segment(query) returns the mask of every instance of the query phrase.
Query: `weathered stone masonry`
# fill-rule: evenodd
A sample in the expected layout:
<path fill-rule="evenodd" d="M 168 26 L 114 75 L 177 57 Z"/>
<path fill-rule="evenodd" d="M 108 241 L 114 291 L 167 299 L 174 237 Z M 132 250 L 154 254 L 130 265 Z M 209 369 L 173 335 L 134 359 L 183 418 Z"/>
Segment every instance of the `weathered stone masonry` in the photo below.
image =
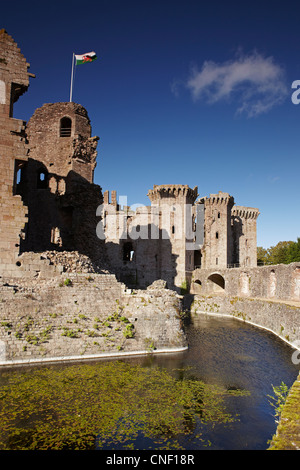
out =
<path fill-rule="evenodd" d="M 101 188 L 92 182 L 96 162 L 98 137 L 92 137 L 90 121 L 87 112 L 81 105 L 74 103 L 45 104 L 36 111 L 28 123 L 13 118 L 13 104 L 29 87 L 29 65 L 11 36 L 0 30 L 0 183 L 0 350 L 2 364 L 65 358 L 92 357 L 129 352 L 177 349 L 186 348 L 186 343 L 179 314 L 181 304 L 175 294 L 161 286 L 143 292 L 127 293 L 124 285 L 117 281 L 111 271 L 103 242 L 97 237 L 96 228 L 99 218 L 95 213 L 103 200 Z"/>
<path fill-rule="evenodd" d="M 16 171 L 27 161 L 28 149 L 28 143 L 25 131 L 25 122 L 19 119 L 13 119 L 13 105 L 28 88 L 29 84 L 29 76 L 33 76 L 28 71 L 29 65 L 14 40 L 4 30 L 0 30 L 0 145 L 0 154 L 1 160 L 0 175 L 0 265 L 2 270 L 7 270 L 14 267 L 19 250 L 20 237 L 27 221 L 27 209 L 23 204 L 20 196 L 16 194 Z"/>
<path fill-rule="evenodd" d="M 91 124 L 86 110 L 77 103 L 48 103 L 37 109 L 28 123 L 13 117 L 13 105 L 29 86 L 29 64 L 12 38 L 2 29 L 0 33 L 0 347 L 0 365 L 54 360 L 94 358 L 110 355 L 183 350 L 187 345 L 180 318 L 181 300 L 176 292 L 187 280 L 194 298 L 190 313 L 214 313 L 227 314 L 270 330 L 291 344 L 299 347 L 300 266 L 298 262 L 288 266 L 256 267 L 256 223 L 259 209 L 235 205 L 233 197 L 223 191 L 198 199 L 198 188 L 191 189 L 186 185 L 155 185 L 148 195 L 152 205 L 132 211 L 127 207 L 119 208 L 115 191 L 110 195 L 93 182 L 99 137 L 91 135 Z M 105 239 L 99 239 L 96 230 L 101 219 L 96 210 L 103 202 L 108 212 L 113 208 L 118 217 L 112 218 L 105 228 Z M 158 238 L 121 236 L 124 228 L 131 227 L 134 232 L 158 232 Z M 186 237 L 185 206 L 191 206 L 192 232 Z M 295 425 L 293 421 L 287 448 L 294 448 Z M 110 236 L 110 226 L 118 229 L 120 236 Z M 150 213 L 153 209 L 158 217 L 154 224 Z M 197 241 L 196 233 L 201 234 L 202 242 Z M 128 289 L 128 284 L 135 285 L 135 290 Z M 184 236 L 176 237 L 180 231 Z"/>
<path fill-rule="evenodd" d="M 215 271 L 209 270 L 194 270 L 191 289 L 194 296 L 194 303 L 192 309 L 194 313 L 201 312 L 227 314 L 269 330 L 296 347 L 300 348 L 300 323 L 299 319 L 300 309 L 300 263 L 292 263 L 288 265 L 264 266 L 265 267 L 227 269 Z"/>
<path fill-rule="evenodd" d="M 32 288 L 41 295 L 40 302 L 47 302 L 45 279 L 51 284 L 79 272 L 92 273 L 102 286 L 105 273 L 113 286 L 117 279 L 133 286 L 146 288 L 159 278 L 165 280 L 168 287 L 178 291 L 187 280 L 196 296 L 211 294 L 224 296 L 240 299 L 246 304 L 246 299 L 267 299 L 274 302 L 291 301 L 300 302 L 299 267 L 283 268 L 256 268 L 256 221 L 259 214 L 258 209 L 235 205 L 233 197 L 221 191 L 208 197 L 198 198 L 198 188 L 191 189 L 188 185 L 155 185 L 148 193 L 152 206 L 132 211 L 127 207 L 119 208 L 115 190 L 109 203 L 109 194 L 92 181 L 96 163 L 98 136 L 92 137 L 90 121 L 86 110 L 77 103 L 48 103 L 37 109 L 27 124 L 13 118 L 13 104 L 29 87 L 29 66 L 13 39 L 2 29 L 0 35 L 0 137 L 1 166 L 0 173 L 0 273 L 2 277 L 3 297 L 2 314 L 9 317 L 8 306 L 13 316 L 15 310 L 6 297 L 12 284 L 17 290 L 13 298 L 23 305 L 24 299 L 18 296 L 26 282 L 33 282 Z M 105 239 L 98 238 L 96 230 L 101 219 L 96 210 L 103 202 L 107 209 L 113 208 L 115 212 L 110 222 L 118 230 L 116 236 L 109 236 L 110 223 L 105 226 Z M 69 290 L 54 289 L 55 299 L 74 291 L 74 285 L 80 290 L 84 286 L 75 282 Z M 187 236 L 186 207 L 191 211 L 192 231 Z M 131 238 L 128 231 L 124 238 L 122 230 L 129 227 L 138 235 L 148 233 L 146 237 L 139 236 Z M 100 305 L 94 297 L 95 292 L 102 298 L 101 288 L 91 293 L 102 316 Z M 204 235 L 200 244 L 195 238 L 198 229 Z M 121 301 L 120 287 L 115 292 L 115 300 Z M 159 233 L 157 238 L 150 237 L 153 231 Z M 290 337 L 297 335 L 296 331 L 285 334 Z M 153 210 L 158 219 L 153 221 Z M 172 294 L 165 289 L 164 296 Z M 26 309 L 30 308 L 29 295 Z"/>
<path fill-rule="evenodd" d="M 104 274 L 80 274 L 68 273 L 68 276 L 59 276 L 48 279 L 21 281 L 17 279 L 0 283 L 0 365 L 22 364 L 46 361 L 98 358 L 103 356 L 146 353 L 153 352 L 169 352 L 185 349 L 187 345 L 180 317 L 180 299 L 175 292 L 167 290 L 163 281 L 158 281 L 144 291 L 131 291 L 117 281 L 114 275 Z"/>

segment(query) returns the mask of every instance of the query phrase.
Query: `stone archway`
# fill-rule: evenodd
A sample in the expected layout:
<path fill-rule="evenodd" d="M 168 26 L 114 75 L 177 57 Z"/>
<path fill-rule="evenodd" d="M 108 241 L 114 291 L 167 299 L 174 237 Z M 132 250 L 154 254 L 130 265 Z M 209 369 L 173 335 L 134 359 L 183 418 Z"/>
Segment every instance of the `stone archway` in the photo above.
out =
<path fill-rule="evenodd" d="M 211 289 L 210 290 L 214 292 L 224 292 L 225 288 L 225 280 L 223 276 L 217 273 L 213 273 L 215 274 L 211 274 L 208 278 L 209 284 Z"/>
<path fill-rule="evenodd" d="M 194 294 L 201 293 L 202 291 L 202 284 L 201 280 L 197 279 L 199 280 L 194 280 L 192 286 L 192 290 Z"/>

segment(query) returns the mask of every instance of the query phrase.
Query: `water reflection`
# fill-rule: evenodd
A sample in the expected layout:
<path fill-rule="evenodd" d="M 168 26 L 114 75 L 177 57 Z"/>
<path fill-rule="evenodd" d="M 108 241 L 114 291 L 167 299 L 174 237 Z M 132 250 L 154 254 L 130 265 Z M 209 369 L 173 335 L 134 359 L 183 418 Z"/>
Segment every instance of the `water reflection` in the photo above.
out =
<path fill-rule="evenodd" d="M 228 424 L 213 423 L 203 424 L 199 419 L 191 420 L 191 415 L 184 413 L 179 428 L 179 435 L 170 436 L 167 431 L 163 433 L 168 441 L 163 440 L 161 445 L 169 444 L 170 450 L 176 441 L 185 450 L 207 449 L 254 450 L 265 449 L 276 430 L 276 426 L 273 414 L 274 410 L 269 402 L 268 395 L 272 395 L 272 385 L 276 386 L 284 382 L 289 388 L 298 376 L 298 366 L 291 361 L 293 349 L 273 334 L 230 318 L 206 315 L 199 315 L 193 319 L 187 330 L 189 349 L 181 353 L 156 356 L 152 355 L 125 359 L 121 361 L 111 360 L 114 366 L 123 366 L 127 363 L 141 365 L 146 368 L 161 368 L 166 369 L 179 380 L 190 377 L 196 378 L 210 384 L 219 386 L 228 390 L 246 390 L 251 392 L 248 396 L 225 396 L 226 411 L 233 415 L 238 415 L 239 419 Z M 106 434 L 104 448 L 122 449 L 122 443 L 117 432 L 119 427 L 126 427 L 128 419 L 132 413 L 131 405 L 137 401 L 139 394 L 144 395 L 144 382 L 129 382 L 130 386 L 123 397 L 119 392 L 119 383 L 115 382 L 116 395 L 108 394 L 105 387 L 101 394 L 102 398 L 113 397 L 113 406 L 109 409 L 109 403 L 104 402 L 105 417 L 111 418 L 111 410 L 117 402 L 119 417 L 112 425 L 112 431 Z M 40 367 L 61 372 L 59 380 L 55 382 L 54 389 L 60 400 L 71 381 L 70 392 L 72 398 L 75 389 L 75 404 L 70 400 L 70 409 L 79 405 L 76 381 L 72 382 L 78 372 L 77 366 L 64 364 Z M 102 416 L 99 407 L 102 403 L 94 400 L 97 395 L 93 386 L 105 382 L 102 377 L 109 375 L 108 366 L 102 374 L 100 381 L 96 372 L 100 365 L 95 362 L 95 370 L 86 372 L 85 380 L 93 379 L 88 383 L 89 401 L 89 409 L 84 408 L 84 418 L 91 411 L 91 405 L 95 406 L 92 410 L 96 417 Z M 148 420 L 149 405 L 147 401 L 146 410 L 147 420 L 138 422 L 134 432 L 130 431 L 127 441 L 135 449 L 159 448 L 160 442 L 143 435 L 144 425 Z M 152 370 L 150 375 L 154 375 L 155 397 L 152 412 L 156 418 L 161 416 L 164 409 L 169 409 L 169 402 L 164 401 L 166 408 L 162 404 L 162 395 L 161 382 L 156 378 L 163 374 L 159 371 Z M 130 391 L 131 400 L 129 408 L 123 407 L 122 396 L 126 403 Z M 9 374 L 4 373 L 0 379 L 1 384 L 6 385 Z M 173 419 L 179 409 L 175 405 L 170 414 Z M 138 374 L 142 376 L 145 371 L 147 376 L 149 371 L 139 368 Z M 161 431 L 160 420 L 153 420 L 160 427 L 157 432 Z M 26 368 L 26 376 L 30 377 L 30 368 Z M 116 431 L 116 440 L 109 438 Z M 78 407 L 76 416 L 80 416 L 82 412 Z M 153 398 L 152 388 L 148 395 Z M 66 382 L 67 372 L 71 372 Z M 40 386 L 40 382 L 34 382 L 36 386 Z M 104 426 L 103 434 L 108 432 Z M 50 382 L 46 381 L 47 390 Z M 18 397 L 21 391 L 17 388 Z M 177 397 L 173 403 L 179 402 Z M 92 439 L 97 435 L 93 432 Z M 103 359 L 101 363 L 109 362 Z M 211 441 L 211 447 L 206 446 Z M 103 438 L 99 446 L 103 445 Z"/>
<path fill-rule="evenodd" d="M 203 315 L 196 316 L 187 328 L 189 348 L 186 352 L 166 357 L 164 356 L 140 359 L 143 364 L 148 367 L 161 366 L 170 370 L 177 369 L 176 374 L 191 373 L 207 383 L 216 384 L 223 386 L 228 389 L 233 388 L 249 390 L 251 394 L 247 397 L 231 397 L 226 400 L 228 411 L 239 416 L 239 421 L 228 425 L 205 426 L 199 425 L 204 438 L 213 442 L 211 449 L 250 449 L 254 450 L 265 449 L 276 430 L 276 426 L 273 415 L 274 409 L 269 402 L 268 395 L 272 395 L 272 385 L 280 385 L 282 381 L 290 387 L 298 376 L 299 367 L 293 364 L 291 358 L 293 350 L 290 346 L 271 333 L 231 318 L 208 315 Z M 183 444 L 187 449 L 202 448 L 202 444 L 187 440 Z M 182 372 L 185 367 L 192 368 L 186 372 Z"/>

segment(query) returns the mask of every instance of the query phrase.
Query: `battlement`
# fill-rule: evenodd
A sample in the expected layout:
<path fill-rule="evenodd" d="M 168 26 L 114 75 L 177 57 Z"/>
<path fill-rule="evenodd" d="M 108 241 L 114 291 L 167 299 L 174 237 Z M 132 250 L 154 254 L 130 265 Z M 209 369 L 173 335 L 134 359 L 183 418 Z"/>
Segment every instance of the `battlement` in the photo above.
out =
<path fill-rule="evenodd" d="M 206 203 L 206 204 L 211 205 L 216 205 L 214 204 L 221 205 L 234 205 L 234 198 L 227 193 L 225 192 L 219 191 L 218 194 L 210 194 L 210 196 L 204 199 Z"/>
<path fill-rule="evenodd" d="M 194 187 L 192 190 L 188 185 L 154 185 L 152 190 L 149 189 L 148 196 L 152 203 L 158 203 L 159 200 L 168 198 L 172 198 L 185 199 L 185 202 L 193 204 L 198 196 L 198 187 Z"/>
<path fill-rule="evenodd" d="M 231 213 L 232 215 L 233 216 L 245 219 L 252 219 L 256 220 L 259 215 L 260 214 L 259 209 L 255 208 L 240 206 L 234 206 L 232 209 Z"/>

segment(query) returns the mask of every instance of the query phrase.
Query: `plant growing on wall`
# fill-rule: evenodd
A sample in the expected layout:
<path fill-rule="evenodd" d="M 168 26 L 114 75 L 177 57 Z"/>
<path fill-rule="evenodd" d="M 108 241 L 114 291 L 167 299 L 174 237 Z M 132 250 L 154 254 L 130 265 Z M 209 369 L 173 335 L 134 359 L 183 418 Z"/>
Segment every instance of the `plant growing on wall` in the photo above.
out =
<path fill-rule="evenodd" d="M 272 384 L 272 387 L 274 394 L 273 396 L 269 395 L 268 394 L 268 398 L 270 398 L 269 402 L 275 409 L 275 413 L 274 415 L 276 423 L 278 423 L 284 406 L 289 392 L 289 389 L 287 385 L 283 382 L 278 386 L 273 386 Z"/>

